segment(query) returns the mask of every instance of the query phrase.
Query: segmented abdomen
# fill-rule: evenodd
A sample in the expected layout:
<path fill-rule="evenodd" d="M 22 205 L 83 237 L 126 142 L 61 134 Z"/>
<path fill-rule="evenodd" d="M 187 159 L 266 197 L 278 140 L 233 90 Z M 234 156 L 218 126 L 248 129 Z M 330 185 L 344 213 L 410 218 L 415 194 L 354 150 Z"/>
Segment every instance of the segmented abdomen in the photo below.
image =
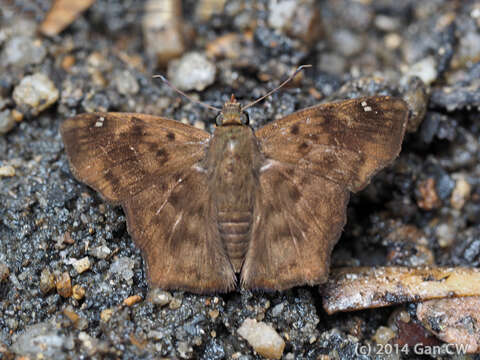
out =
<path fill-rule="evenodd" d="M 234 268 L 235 272 L 239 272 L 248 247 L 252 214 L 247 211 L 228 211 L 230 212 L 222 211 L 218 211 L 218 228 L 227 253 Z"/>

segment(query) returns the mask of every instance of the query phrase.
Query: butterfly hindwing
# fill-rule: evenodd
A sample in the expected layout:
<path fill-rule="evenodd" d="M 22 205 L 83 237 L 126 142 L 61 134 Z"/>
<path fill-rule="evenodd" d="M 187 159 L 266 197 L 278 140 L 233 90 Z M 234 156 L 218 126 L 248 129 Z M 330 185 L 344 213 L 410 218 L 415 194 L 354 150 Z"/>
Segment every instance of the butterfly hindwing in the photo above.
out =
<path fill-rule="evenodd" d="M 172 120 L 141 114 L 111 113 L 81 114 L 64 122 L 61 130 L 72 171 L 76 177 L 98 191 L 108 200 L 122 205 L 126 213 L 129 233 L 142 251 L 146 260 L 150 284 L 165 288 L 181 288 L 196 292 L 226 291 L 234 286 L 235 280 L 233 270 L 220 242 L 218 231 L 215 226 L 215 213 L 208 190 L 206 175 L 201 167 L 210 137 L 208 133 Z"/>
<path fill-rule="evenodd" d="M 257 190 L 251 239 L 242 271 L 242 285 L 247 288 L 261 288 L 279 290 L 297 285 L 321 283 L 327 279 L 330 254 L 340 235 L 345 222 L 348 191 L 357 191 L 365 187 L 371 177 L 382 168 L 392 162 L 399 152 L 405 129 L 408 115 L 406 104 L 401 100 L 385 97 L 371 97 L 321 105 L 299 111 L 263 127 L 255 133 L 265 159 L 259 175 L 259 186 Z"/>
<path fill-rule="evenodd" d="M 322 177 L 312 175 L 307 169 L 272 160 L 260 173 L 253 218 L 252 233 L 241 276 L 242 287 L 256 289 L 283 290 L 297 285 L 322 283 L 327 280 L 330 254 L 346 221 L 345 209 L 350 193 L 343 187 Z"/>

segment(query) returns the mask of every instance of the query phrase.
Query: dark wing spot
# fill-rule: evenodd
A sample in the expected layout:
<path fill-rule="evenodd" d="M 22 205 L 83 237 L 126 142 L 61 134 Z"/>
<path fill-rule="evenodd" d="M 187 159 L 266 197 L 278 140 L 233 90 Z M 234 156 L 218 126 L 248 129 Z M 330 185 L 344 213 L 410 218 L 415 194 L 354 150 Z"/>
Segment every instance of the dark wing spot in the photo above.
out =
<path fill-rule="evenodd" d="M 166 136 L 168 140 L 173 141 L 174 141 L 176 137 L 174 133 L 172 132 L 168 132 Z"/>
<path fill-rule="evenodd" d="M 309 148 L 310 148 L 308 144 L 306 142 L 302 142 L 304 143 L 301 143 L 298 147 L 299 152 L 304 155 L 308 153 L 309 152 Z"/>
<path fill-rule="evenodd" d="M 162 165 L 166 163 L 168 161 L 169 157 L 168 153 L 165 149 L 161 148 L 156 151 L 156 156 L 158 160 Z"/>
<path fill-rule="evenodd" d="M 286 171 L 286 174 L 290 177 L 294 177 L 292 176 L 296 173 L 295 172 L 294 168 L 288 167 L 290 168 L 286 169 L 285 173 Z"/>
<path fill-rule="evenodd" d="M 168 201 L 175 207 L 177 206 L 180 200 L 180 197 L 178 193 L 172 192 L 169 197 Z"/>
<path fill-rule="evenodd" d="M 107 169 L 105 172 L 105 178 L 108 184 L 109 183 L 111 185 L 112 189 L 118 189 L 120 186 L 120 179 L 113 173 L 111 169 Z"/>
<path fill-rule="evenodd" d="M 294 135 L 298 135 L 299 131 L 299 126 L 298 124 L 294 124 L 290 129 L 290 133 Z"/>
<path fill-rule="evenodd" d="M 301 198 L 301 194 L 299 190 L 298 190 L 296 186 L 290 186 L 288 190 L 289 198 L 296 203 Z"/>
<path fill-rule="evenodd" d="M 134 119 L 138 120 L 136 121 L 135 121 L 130 131 L 130 135 L 136 137 L 140 137 L 144 135 L 144 127 L 141 123 L 139 119 L 133 118 Z"/>

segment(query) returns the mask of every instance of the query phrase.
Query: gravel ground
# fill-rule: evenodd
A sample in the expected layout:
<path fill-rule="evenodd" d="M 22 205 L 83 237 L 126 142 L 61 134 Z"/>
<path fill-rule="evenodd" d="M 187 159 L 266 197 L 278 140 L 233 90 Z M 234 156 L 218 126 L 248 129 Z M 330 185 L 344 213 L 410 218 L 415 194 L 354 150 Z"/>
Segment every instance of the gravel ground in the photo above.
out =
<path fill-rule="evenodd" d="M 248 102 L 277 85 L 299 64 L 313 64 L 301 78 L 248 111 L 254 128 L 314 103 L 377 94 L 402 96 L 412 109 L 408 132 L 400 155 L 393 166 L 379 173 L 365 190 L 353 196 L 348 209 L 348 222 L 333 255 L 332 266 L 419 265 L 479 266 L 480 260 L 480 114 L 480 1 L 424 0 L 420 1 L 199 0 L 183 0 L 183 9 L 174 9 L 176 1 L 162 0 L 157 11 L 167 29 L 179 37 L 167 45 L 159 40 L 148 18 L 143 18 L 143 1 L 99 0 L 62 34 L 47 39 L 35 31 L 50 5 L 46 0 L 0 0 L 0 359 L 19 355 L 52 359 L 117 358 L 257 359 L 263 357 L 237 331 L 247 319 L 255 319 L 281 336 L 286 347 L 280 353 L 283 359 L 369 359 L 375 355 L 355 355 L 358 345 L 385 343 L 402 332 L 394 321 L 399 312 L 410 315 L 416 325 L 416 304 L 327 316 L 321 306 L 322 287 L 299 287 L 282 293 L 242 292 L 210 296 L 147 289 L 143 260 L 127 232 L 122 209 L 105 203 L 95 192 L 75 180 L 70 172 L 58 129 L 64 119 L 79 113 L 93 111 L 133 111 L 166 116 L 212 131 L 212 113 L 185 100 L 150 76 L 165 72 L 176 85 L 218 108 L 233 92 L 240 101 Z M 397 359 L 399 355 L 378 355 L 379 359 Z"/>

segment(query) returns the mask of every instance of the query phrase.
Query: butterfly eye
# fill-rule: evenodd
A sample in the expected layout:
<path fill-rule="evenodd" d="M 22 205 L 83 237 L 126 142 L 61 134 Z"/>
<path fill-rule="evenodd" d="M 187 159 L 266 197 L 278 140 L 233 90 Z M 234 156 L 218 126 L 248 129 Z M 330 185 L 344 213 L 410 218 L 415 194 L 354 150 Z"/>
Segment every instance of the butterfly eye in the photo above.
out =
<path fill-rule="evenodd" d="M 223 125 L 223 122 L 224 118 L 222 113 L 221 112 L 218 116 L 217 114 L 216 121 L 216 125 L 219 126 Z"/>
<path fill-rule="evenodd" d="M 242 124 L 247 125 L 249 124 L 249 117 L 248 113 L 244 111 L 241 116 L 241 120 Z"/>

